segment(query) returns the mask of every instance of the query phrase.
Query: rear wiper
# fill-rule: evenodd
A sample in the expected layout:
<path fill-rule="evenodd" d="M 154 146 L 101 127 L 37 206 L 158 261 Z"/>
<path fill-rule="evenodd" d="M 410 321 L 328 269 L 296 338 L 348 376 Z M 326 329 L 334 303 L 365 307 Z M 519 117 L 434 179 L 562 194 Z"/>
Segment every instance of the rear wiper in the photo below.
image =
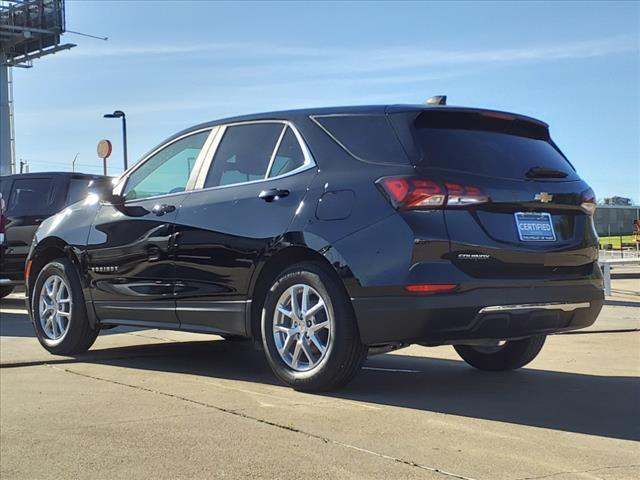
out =
<path fill-rule="evenodd" d="M 536 166 L 531 168 L 525 173 L 528 178 L 564 178 L 568 176 L 568 173 L 555 169 L 551 168 L 543 167 Z"/>

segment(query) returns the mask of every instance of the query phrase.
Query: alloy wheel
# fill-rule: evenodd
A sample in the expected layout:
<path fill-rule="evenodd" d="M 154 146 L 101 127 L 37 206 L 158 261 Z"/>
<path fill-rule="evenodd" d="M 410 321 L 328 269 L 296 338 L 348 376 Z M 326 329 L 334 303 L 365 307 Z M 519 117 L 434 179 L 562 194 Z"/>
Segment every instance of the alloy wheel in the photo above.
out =
<path fill-rule="evenodd" d="M 58 341 L 62 340 L 68 331 L 71 319 L 72 300 L 69 287 L 63 278 L 58 275 L 52 275 L 45 280 L 41 289 L 39 299 L 39 319 L 42 330 L 49 340 Z"/>
<path fill-rule="evenodd" d="M 301 372 L 311 370 L 319 364 L 325 356 L 332 340 L 333 319 L 325 301 L 318 291 L 306 284 L 297 284 L 288 288 L 280 297 L 275 308 L 273 326 L 273 336 L 278 353 L 284 362 L 293 370 Z"/>

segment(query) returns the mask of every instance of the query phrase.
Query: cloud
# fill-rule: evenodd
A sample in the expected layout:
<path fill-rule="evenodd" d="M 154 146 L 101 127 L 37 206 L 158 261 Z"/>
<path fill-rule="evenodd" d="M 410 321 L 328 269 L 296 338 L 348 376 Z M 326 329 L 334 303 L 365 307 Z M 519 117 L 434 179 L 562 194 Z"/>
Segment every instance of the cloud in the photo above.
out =
<path fill-rule="evenodd" d="M 261 64 L 277 63 L 284 60 L 305 69 L 309 66 L 329 68 L 329 72 L 364 72 L 394 69 L 406 69 L 430 66 L 451 66 L 524 62 L 531 61 L 550 61 L 589 58 L 640 51 L 637 38 L 629 36 L 612 37 L 565 43 L 492 49 L 475 49 L 453 50 L 407 46 L 371 48 L 329 48 L 297 47 L 282 45 L 246 43 L 197 43 L 181 45 L 139 45 L 118 47 L 111 44 L 103 47 L 86 48 L 82 47 L 73 50 L 66 55 L 67 59 L 82 57 L 146 57 L 150 60 L 156 56 L 196 56 L 211 59 L 230 60 L 234 63 L 240 63 L 248 59 L 258 59 Z"/>
<path fill-rule="evenodd" d="M 287 56 L 321 56 L 332 55 L 331 51 L 322 49 L 271 45 L 265 44 L 259 45 L 251 43 L 231 43 L 222 42 L 218 43 L 196 43 L 180 45 L 171 44 L 165 45 L 160 44 L 125 46 L 121 47 L 105 43 L 103 47 L 83 48 L 72 50 L 73 56 L 80 57 L 110 57 L 114 56 L 125 57 L 202 54 L 224 56 L 242 54 L 246 56 L 260 56 L 264 55 Z"/>

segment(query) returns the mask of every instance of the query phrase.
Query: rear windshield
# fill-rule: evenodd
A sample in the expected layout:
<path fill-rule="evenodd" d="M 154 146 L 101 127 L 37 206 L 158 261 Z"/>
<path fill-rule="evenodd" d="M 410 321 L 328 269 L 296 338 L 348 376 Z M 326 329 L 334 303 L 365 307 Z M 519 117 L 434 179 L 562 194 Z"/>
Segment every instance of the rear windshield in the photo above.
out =
<path fill-rule="evenodd" d="M 313 120 L 317 123 L 344 149 L 351 155 L 356 158 L 367 162 L 378 163 L 409 164 L 409 160 L 388 120 L 386 115 L 378 115 L 347 114 L 343 115 L 314 116 Z"/>
<path fill-rule="evenodd" d="M 421 154 L 421 163 L 427 166 L 491 176 L 520 179 L 527 178 L 527 173 L 535 179 L 535 171 L 548 170 L 566 173 L 564 178 L 560 175 L 558 179 L 569 180 L 577 179 L 577 175 L 570 164 L 550 141 L 547 129 L 539 125 L 519 120 L 481 118 L 477 115 L 464 115 L 453 117 L 438 119 L 439 115 L 427 115 L 423 113 L 416 119 L 413 131 L 413 135 Z"/>
<path fill-rule="evenodd" d="M 11 191 L 7 204 L 7 216 L 26 216 L 49 215 L 57 211 L 56 205 L 54 205 L 54 182 L 52 178 L 27 178 L 23 179 L 15 179 Z"/>

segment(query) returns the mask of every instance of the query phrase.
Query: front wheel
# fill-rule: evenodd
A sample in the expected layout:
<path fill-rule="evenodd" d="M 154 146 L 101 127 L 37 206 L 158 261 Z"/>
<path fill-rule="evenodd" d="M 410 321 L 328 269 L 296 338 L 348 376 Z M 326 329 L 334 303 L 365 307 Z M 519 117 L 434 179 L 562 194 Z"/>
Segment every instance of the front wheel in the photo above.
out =
<path fill-rule="evenodd" d="M 486 347 L 467 345 L 455 345 L 454 348 L 463 360 L 472 366 L 480 370 L 497 371 L 511 370 L 520 368 L 531 362 L 540 352 L 545 342 L 546 336 L 536 336 L 520 340 L 508 341 L 494 346 Z"/>
<path fill-rule="evenodd" d="M 35 331 L 38 339 L 44 348 L 53 354 L 64 355 L 74 355 L 88 350 L 95 340 L 98 334 L 98 328 L 92 328 L 89 322 L 81 286 L 73 264 L 68 259 L 57 259 L 46 265 L 37 276 L 31 299 L 31 306 Z"/>
<path fill-rule="evenodd" d="M 321 264 L 309 262 L 295 265 L 283 272 L 276 280 L 267 294 L 261 320 L 263 346 L 267 359 L 275 375 L 286 384 L 300 391 L 324 391 L 337 388 L 347 383 L 358 371 L 366 356 L 367 347 L 361 343 L 352 307 L 344 290 L 332 273 Z"/>

